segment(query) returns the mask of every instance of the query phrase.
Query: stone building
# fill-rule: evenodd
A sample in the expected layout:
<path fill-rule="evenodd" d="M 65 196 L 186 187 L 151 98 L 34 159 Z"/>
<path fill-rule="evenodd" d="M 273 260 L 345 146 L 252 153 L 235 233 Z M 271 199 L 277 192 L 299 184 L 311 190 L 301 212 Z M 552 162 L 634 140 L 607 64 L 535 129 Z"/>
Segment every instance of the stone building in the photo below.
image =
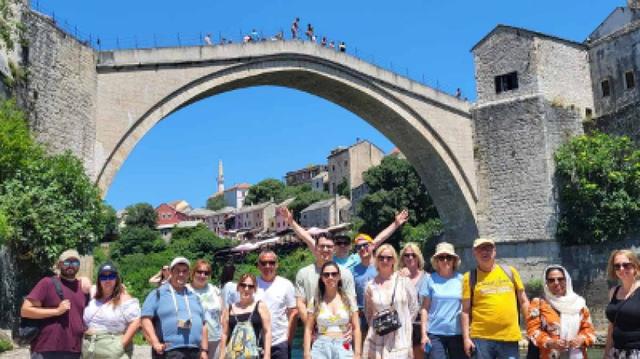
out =
<path fill-rule="evenodd" d="M 337 200 L 337 214 L 336 211 L 336 199 L 330 199 L 317 202 L 312 204 L 300 212 L 300 224 L 307 228 L 313 227 L 326 228 L 338 225 L 349 221 L 350 217 L 349 213 L 350 209 L 350 202 L 347 198 L 340 196 Z"/>
<path fill-rule="evenodd" d="M 314 177 L 313 177 L 311 181 L 311 185 L 312 191 L 321 192 L 327 192 L 328 190 L 328 173 L 327 171 L 323 171 L 318 174 Z"/>
<path fill-rule="evenodd" d="M 224 190 L 224 199 L 225 205 L 238 209 L 243 207 L 245 198 L 247 195 L 251 184 L 243 183 L 242 184 L 238 184 L 228 189 Z"/>
<path fill-rule="evenodd" d="M 319 174 L 327 171 L 327 165 L 311 165 L 304 168 L 294 171 L 287 172 L 285 176 L 285 181 L 288 186 L 292 186 L 306 184 L 311 184 L 313 178 Z"/>
<path fill-rule="evenodd" d="M 332 150 L 328 158 L 328 172 L 329 194 L 335 195 L 340 185 L 346 181 L 349 191 L 363 184 L 363 180 L 362 173 L 371 167 L 380 164 L 385 153 L 379 148 L 367 140 L 358 140 L 356 143 L 346 148 L 340 147 Z"/>
<path fill-rule="evenodd" d="M 236 211 L 235 220 L 235 229 L 240 230 L 246 230 L 255 233 L 260 233 L 266 231 L 271 228 L 274 220 L 276 206 L 272 201 L 255 205 L 242 207 Z"/>

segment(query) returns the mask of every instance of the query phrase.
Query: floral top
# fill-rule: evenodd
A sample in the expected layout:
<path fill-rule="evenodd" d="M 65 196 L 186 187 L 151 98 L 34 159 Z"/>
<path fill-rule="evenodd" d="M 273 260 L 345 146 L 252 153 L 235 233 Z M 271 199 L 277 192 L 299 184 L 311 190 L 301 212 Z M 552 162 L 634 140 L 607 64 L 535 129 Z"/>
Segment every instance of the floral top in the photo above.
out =
<path fill-rule="evenodd" d="M 540 298 L 534 298 L 531 302 L 529 308 L 529 315 L 527 321 L 527 335 L 532 342 L 540 349 L 540 359 L 551 359 L 560 358 L 560 353 L 558 350 L 547 348 L 545 343 L 550 339 L 555 340 L 560 339 L 560 314 L 554 310 L 552 306 L 545 300 Z M 584 307 L 581 312 L 580 318 L 580 327 L 578 335 L 583 337 L 584 343 L 581 349 L 584 358 L 587 358 L 586 352 L 586 348 L 594 343 L 595 339 L 595 331 L 590 317 L 590 313 L 587 307 Z"/>
<path fill-rule="evenodd" d="M 351 314 L 354 310 L 353 305 L 351 312 L 349 309 L 343 302 L 334 314 L 331 309 L 323 300 L 317 309 L 316 322 L 319 334 L 322 335 L 336 333 L 340 334 L 348 332 L 348 327 L 350 322 Z M 315 313 L 315 298 L 311 300 L 311 304 L 308 309 L 309 313 Z"/>

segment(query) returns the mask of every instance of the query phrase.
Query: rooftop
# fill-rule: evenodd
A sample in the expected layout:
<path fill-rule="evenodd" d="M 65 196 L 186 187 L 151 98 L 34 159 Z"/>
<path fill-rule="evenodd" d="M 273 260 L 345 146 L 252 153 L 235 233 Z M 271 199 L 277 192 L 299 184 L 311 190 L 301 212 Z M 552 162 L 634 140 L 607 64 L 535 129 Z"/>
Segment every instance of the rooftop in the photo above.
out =
<path fill-rule="evenodd" d="M 473 46 L 471 50 L 472 52 L 479 47 L 491 37 L 496 34 L 500 32 L 512 32 L 518 34 L 518 35 L 523 34 L 535 37 L 543 38 L 558 42 L 560 42 L 564 44 L 582 49 L 587 49 L 585 44 L 569 40 L 555 36 L 546 34 L 539 32 L 533 31 L 526 29 L 502 24 L 498 24 L 493 30 L 486 35 L 477 43 Z"/>

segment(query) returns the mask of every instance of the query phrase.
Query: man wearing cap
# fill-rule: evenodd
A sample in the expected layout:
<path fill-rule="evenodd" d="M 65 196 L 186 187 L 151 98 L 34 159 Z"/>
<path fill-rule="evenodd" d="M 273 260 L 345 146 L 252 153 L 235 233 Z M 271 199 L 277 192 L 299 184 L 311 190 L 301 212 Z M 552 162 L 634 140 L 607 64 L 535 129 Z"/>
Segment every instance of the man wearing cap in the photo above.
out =
<path fill-rule="evenodd" d="M 477 268 L 463 275 L 461 324 L 465 352 L 469 357 L 475 350 L 478 359 L 509 358 L 519 358 L 518 342 L 521 338 L 518 308 L 526 319 L 529 303 L 520 276 L 514 267 L 495 264 L 496 250 L 495 242 L 488 238 L 479 238 L 474 241 L 473 248 L 473 253 L 477 263 Z"/>
<path fill-rule="evenodd" d="M 144 301 L 142 312 L 142 327 L 145 337 L 152 347 L 152 358 L 180 359 L 208 359 L 208 338 L 206 326 L 204 324 L 204 311 L 196 295 L 186 287 L 189 276 L 190 261 L 183 257 L 176 257 L 170 264 L 171 277 L 168 282 L 151 292 Z"/>
<path fill-rule="evenodd" d="M 359 257 L 359 263 L 353 267 L 352 272 L 354 278 L 356 295 L 356 301 L 359 309 L 360 325 L 360 329 L 363 337 L 366 337 L 368 326 L 365 316 L 364 303 L 365 305 L 364 295 L 367 284 L 378 274 L 374 264 L 372 263 L 373 247 L 372 243 L 373 239 L 369 236 L 365 234 L 359 234 L 355 240 L 355 249 Z"/>
<path fill-rule="evenodd" d="M 76 278 L 80 265 L 80 256 L 76 250 L 68 249 L 61 254 L 56 265 L 59 271 L 59 276 L 47 277 L 40 280 L 24 300 L 21 310 L 21 317 L 40 320 L 40 331 L 38 335 L 31 343 L 31 359 L 70 359 L 80 358 L 82 346 L 82 337 L 84 332 L 83 315 L 84 309 L 87 302 L 87 295 L 83 289 L 81 282 Z"/>
<path fill-rule="evenodd" d="M 262 300 L 267 306 L 271 315 L 271 337 L 272 335 L 271 356 L 272 359 L 288 359 L 290 356 L 290 350 L 294 335 L 294 322 L 297 312 L 296 305 L 295 290 L 293 284 L 287 279 L 277 275 L 278 263 L 278 258 L 275 252 L 271 250 L 262 250 L 258 257 L 258 268 L 261 274 L 257 278 L 257 290 L 255 297 L 255 301 Z"/>

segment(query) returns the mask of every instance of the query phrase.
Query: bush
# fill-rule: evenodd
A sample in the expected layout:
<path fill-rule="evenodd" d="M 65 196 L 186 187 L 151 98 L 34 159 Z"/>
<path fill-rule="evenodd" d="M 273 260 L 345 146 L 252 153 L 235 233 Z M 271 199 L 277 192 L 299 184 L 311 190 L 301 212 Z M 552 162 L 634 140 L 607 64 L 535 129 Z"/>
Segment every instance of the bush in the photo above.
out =
<path fill-rule="evenodd" d="M 543 296 L 543 288 L 544 282 L 540 279 L 533 279 L 531 280 L 525 284 L 525 291 L 529 299 L 530 299 Z"/>
<path fill-rule="evenodd" d="M 559 187 L 560 209 L 557 234 L 562 243 L 567 244 L 597 243 L 624 239 L 628 234 L 639 228 L 640 220 L 640 152 L 628 137 L 619 137 L 598 133 L 577 137 L 558 149 L 555 156 Z"/>
<path fill-rule="evenodd" d="M 0 339 L 0 353 L 3 352 L 8 351 L 13 349 L 13 344 L 9 341 Z"/>

